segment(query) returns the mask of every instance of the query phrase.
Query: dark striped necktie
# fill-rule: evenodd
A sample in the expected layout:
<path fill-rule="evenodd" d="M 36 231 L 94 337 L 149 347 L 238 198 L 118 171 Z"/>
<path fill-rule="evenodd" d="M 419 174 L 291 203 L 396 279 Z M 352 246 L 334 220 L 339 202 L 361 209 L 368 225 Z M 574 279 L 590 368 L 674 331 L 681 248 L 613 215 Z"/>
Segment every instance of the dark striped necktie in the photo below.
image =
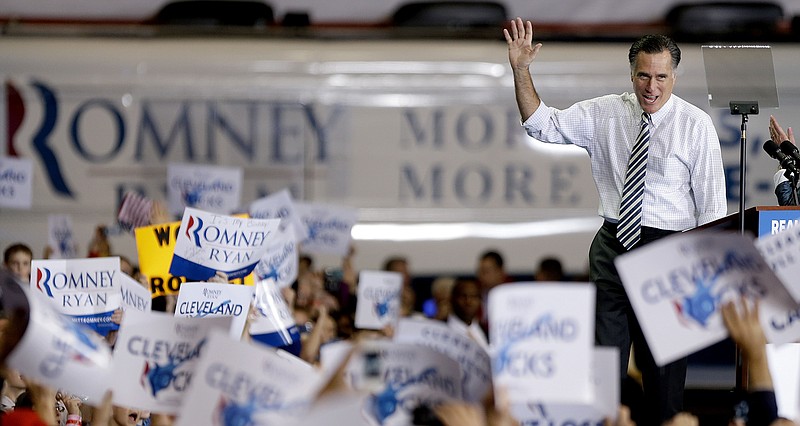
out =
<path fill-rule="evenodd" d="M 640 241 L 642 208 L 650 136 L 649 125 L 649 115 L 643 111 L 640 126 L 640 131 L 630 156 L 620 207 L 620 213 L 617 231 L 617 238 L 624 247 L 629 250 Z"/>

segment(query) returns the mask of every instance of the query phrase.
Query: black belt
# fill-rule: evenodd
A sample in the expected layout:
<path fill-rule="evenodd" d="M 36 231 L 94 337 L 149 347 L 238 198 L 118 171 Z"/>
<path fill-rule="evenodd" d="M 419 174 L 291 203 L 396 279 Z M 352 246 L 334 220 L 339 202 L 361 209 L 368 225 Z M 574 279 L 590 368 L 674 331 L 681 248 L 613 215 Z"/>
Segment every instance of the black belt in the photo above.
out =
<path fill-rule="evenodd" d="M 681 231 L 665 230 L 657 228 L 652 227 L 642 226 L 641 231 L 642 239 L 651 240 L 656 239 L 672 234 L 676 233 Z M 603 220 L 602 228 L 615 235 L 616 235 L 617 229 L 617 223 L 614 223 L 607 220 Z"/>

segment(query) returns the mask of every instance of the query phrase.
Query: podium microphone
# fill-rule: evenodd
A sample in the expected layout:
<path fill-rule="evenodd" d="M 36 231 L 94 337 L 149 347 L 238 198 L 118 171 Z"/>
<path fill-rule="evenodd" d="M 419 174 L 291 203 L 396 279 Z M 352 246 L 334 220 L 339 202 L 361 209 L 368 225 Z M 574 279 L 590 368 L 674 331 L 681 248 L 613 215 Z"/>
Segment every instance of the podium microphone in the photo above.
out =
<path fill-rule="evenodd" d="M 794 159 L 788 155 L 782 152 L 783 146 L 779 147 L 778 144 L 771 140 L 768 140 L 764 143 L 763 148 L 770 156 L 778 161 L 783 169 L 797 174 L 798 170 Z M 793 148 L 796 153 L 798 149 L 790 142 L 786 141 L 790 146 L 789 149 Z"/>
<path fill-rule="evenodd" d="M 780 145 L 780 150 L 785 154 L 789 156 L 796 162 L 800 162 L 800 153 L 795 145 L 791 142 L 787 140 L 788 141 L 783 141 Z"/>

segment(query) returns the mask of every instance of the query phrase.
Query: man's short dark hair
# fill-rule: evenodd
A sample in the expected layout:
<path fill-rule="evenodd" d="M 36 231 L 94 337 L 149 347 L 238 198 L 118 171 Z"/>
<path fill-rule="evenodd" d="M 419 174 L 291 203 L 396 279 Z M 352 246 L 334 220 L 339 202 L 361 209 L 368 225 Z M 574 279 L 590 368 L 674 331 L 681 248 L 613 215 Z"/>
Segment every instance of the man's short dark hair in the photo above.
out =
<path fill-rule="evenodd" d="M 669 51 L 673 69 L 677 68 L 681 59 L 681 53 L 680 49 L 672 39 L 663 35 L 656 34 L 652 35 L 645 35 L 633 43 L 629 51 L 628 57 L 631 68 L 633 68 L 637 55 L 641 52 L 652 54 L 656 54 L 665 51 Z"/>
<path fill-rule="evenodd" d="M 502 269 L 504 265 L 504 260 L 502 256 L 499 252 L 492 250 L 484 252 L 480 257 L 480 260 L 488 259 L 494 262 L 498 267 Z"/>
<path fill-rule="evenodd" d="M 26 245 L 22 243 L 15 243 L 6 248 L 4 252 L 4 263 L 7 264 L 10 262 L 12 256 L 18 252 L 22 252 L 27 253 L 29 257 L 33 258 L 32 250 Z"/>

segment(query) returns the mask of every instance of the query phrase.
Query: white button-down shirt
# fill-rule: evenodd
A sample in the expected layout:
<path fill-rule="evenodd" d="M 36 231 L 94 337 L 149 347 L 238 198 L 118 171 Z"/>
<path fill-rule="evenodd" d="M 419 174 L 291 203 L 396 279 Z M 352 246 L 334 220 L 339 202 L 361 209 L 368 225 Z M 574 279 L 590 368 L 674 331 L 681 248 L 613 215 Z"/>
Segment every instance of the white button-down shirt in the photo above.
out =
<path fill-rule="evenodd" d="M 666 230 L 680 231 L 704 224 L 725 216 L 727 212 L 726 188 L 719 139 L 709 114 L 673 94 L 660 110 L 651 115 L 651 130 L 641 225 Z M 642 111 L 634 93 L 624 93 L 620 95 L 610 95 L 579 102 L 564 110 L 549 107 L 542 102 L 538 108 L 523 124 L 529 135 L 543 142 L 577 145 L 587 150 L 590 157 L 593 176 L 600 198 L 599 215 L 613 222 L 617 222 L 629 156 L 638 134 Z"/>

